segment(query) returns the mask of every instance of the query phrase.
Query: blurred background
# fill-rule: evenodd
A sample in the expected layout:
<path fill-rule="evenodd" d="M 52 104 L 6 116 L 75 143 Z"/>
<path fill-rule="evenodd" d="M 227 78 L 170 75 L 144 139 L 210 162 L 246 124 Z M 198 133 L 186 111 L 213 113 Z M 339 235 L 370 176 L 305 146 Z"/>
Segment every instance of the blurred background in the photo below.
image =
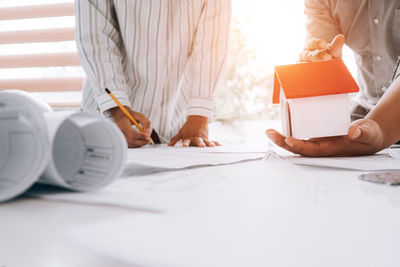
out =
<path fill-rule="evenodd" d="M 303 1 L 295 0 L 266 1 L 254 0 L 233 0 L 233 13 L 230 57 L 228 67 L 222 84 L 218 91 L 218 96 L 216 104 L 216 119 L 222 122 L 231 122 L 235 120 L 273 120 L 278 119 L 278 108 L 272 105 L 271 100 L 273 80 L 273 69 L 275 65 L 295 63 L 298 55 L 303 47 L 305 38 L 305 18 L 303 10 Z M 67 17 L 0 21 L 0 32 L 9 31 L 48 28 L 50 24 L 52 28 L 60 27 L 61 28 L 74 26 L 74 19 L 71 15 Z M 76 51 L 75 42 L 68 41 L 60 43 L 43 43 L 0 45 L 0 55 L 28 54 L 33 53 L 66 52 Z M 0 77 L 17 78 L 21 76 L 42 77 L 83 77 L 84 73 L 80 67 L 51 67 L 46 69 L 38 68 L 27 68 L 23 70 L 9 69 L 0 69 Z M 79 102 L 81 98 L 81 92 L 45 92 L 47 93 L 35 93 L 49 102 Z M 74 2 L 72 0 L 0 0 L 0 7 L 13 7 L 23 5 L 29 5 Z M 344 60 L 354 74 L 354 64 L 351 52 L 347 49 L 344 54 Z"/>

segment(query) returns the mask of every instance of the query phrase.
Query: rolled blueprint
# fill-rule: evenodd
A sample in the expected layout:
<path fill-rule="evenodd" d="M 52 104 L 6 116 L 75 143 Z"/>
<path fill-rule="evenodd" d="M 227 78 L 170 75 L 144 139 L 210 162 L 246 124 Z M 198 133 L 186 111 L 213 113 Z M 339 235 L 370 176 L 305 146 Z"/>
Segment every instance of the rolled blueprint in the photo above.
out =
<path fill-rule="evenodd" d="M 125 138 L 115 124 L 98 115 L 79 111 L 67 111 L 53 112 L 47 104 L 28 93 L 16 90 L 0 91 L 0 202 L 8 200 L 26 191 L 33 183 L 38 182 L 59 186 L 78 191 L 89 191 L 96 190 L 105 186 L 119 177 L 125 164 L 127 149 Z"/>
<path fill-rule="evenodd" d="M 49 133 L 52 150 L 48 165 L 39 182 L 51 184 L 79 191 L 91 191 L 101 188 L 115 180 L 121 173 L 126 159 L 127 145 L 124 137 L 121 132 L 113 123 L 98 115 L 76 111 L 66 111 L 64 112 L 45 113 L 45 119 L 49 128 Z"/>
<path fill-rule="evenodd" d="M 43 115 L 44 112 L 51 112 L 51 108 L 47 104 L 40 101 L 29 94 L 22 91 L 12 90 L 0 92 L 0 202 L 10 199 L 20 194 L 29 188 L 39 177 L 44 170 L 48 162 L 50 152 L 49 147 L 49 140 L 47 132 L 47 127 Z"/>

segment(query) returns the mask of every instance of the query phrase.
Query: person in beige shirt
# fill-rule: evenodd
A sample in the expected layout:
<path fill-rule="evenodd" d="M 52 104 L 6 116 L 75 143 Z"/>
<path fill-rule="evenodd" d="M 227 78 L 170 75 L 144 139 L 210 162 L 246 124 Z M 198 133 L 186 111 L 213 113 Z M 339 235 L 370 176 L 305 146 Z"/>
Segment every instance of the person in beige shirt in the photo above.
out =
<path fill-rule="evenodd" d="M 365 0 L 346 1 L 342 0 L 305 0 L 305 12 L 307 16 L 307 42 L 304 50 L 300 55 L 300 61 L 310 62 L 341 57 L 342 48 L 345 43 L 353 50 L 358 69 L 357 81 L 361 91 L 356 98 L 352 113 L 353 123 L 349 129 L 347 136 L 334 137 L 305 140 L 299 140 L 289 137 L 285 137 L 273 130 L 267 130 L 268 137 L 278 145 L 294 153 L 310 156 L 348 156 L 372 154 L 391 145 L 400 139 L 400 72 L 398 68 L 400 55 L 400 0 L 387 0 L 383 1 Z"/>
<path fill-rule="evenodd" d="M 392 80 L 393 70 L 400 55 L 400 0 L 387 0 L 383 1 L 367 0 L 354 0 L 350 1 L 340 0 L 305 0 L 305 13 L 307 17 L 306 27 L 307 31 L 307 43 L 303 52 L 300 56 L 301 61 L 314 61 L 341 57 L 341 48 L 345 43 L 354 53 L 357 69 L 357 82 L 360 88 L 360 92 L 356 97 L 352 112 L 352 120 L 363 118 L 377 103 L 390 85 Z M 337 35 L 344 37 L 334 49 L 321 54 L 317 53 L 328 46 Z"/>

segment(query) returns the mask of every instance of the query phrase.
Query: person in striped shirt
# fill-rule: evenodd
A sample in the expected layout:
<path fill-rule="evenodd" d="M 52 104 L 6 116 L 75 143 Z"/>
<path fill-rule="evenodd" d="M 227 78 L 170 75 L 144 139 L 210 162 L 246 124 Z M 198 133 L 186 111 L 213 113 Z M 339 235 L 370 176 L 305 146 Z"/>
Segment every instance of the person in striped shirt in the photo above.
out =
<path fill-rule="evenodd" d="M 173 145 L 182 140 L 183 146 L 214 146 L 219 144 L 208 139 L 208 122 L 213 119 L 215 95 L 225 69 L 228 52 L 231 11 L 231 0 L 154 0 L 150 1 L 132 0 L 77 0 L 75 5 L 76 29 L 76 38 L 79 58 L 87 76 L 84 82 L 82 108 L 86 111 L 96 111 L 114 120 L 126 137 L 129 147 L 141 147 L 150 141 L 150 128 L 156 129 L 163 141 Z M 143 126 L 145 133 L 134 130 L 128 118 L 123 114 L 105 91 L 107 87 Z"/>

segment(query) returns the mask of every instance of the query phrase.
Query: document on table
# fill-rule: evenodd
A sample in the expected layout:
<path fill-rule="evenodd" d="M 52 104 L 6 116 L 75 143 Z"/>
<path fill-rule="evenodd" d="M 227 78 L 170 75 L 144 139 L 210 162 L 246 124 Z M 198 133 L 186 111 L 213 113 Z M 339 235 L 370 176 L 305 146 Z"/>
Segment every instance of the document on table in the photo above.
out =
<path fill-rule="evenodd" d="M 198 169 L 186 169 L 178 171 L 163 172 L 150 175 L 137 177 L 134 179 L 120 179 L 109 186 L 99 191 L 82 193 L 65 191 L 52 187 L 37 185 L 27 192 L 28 195 L 40 197 L 49 200 L 63 201 L 87 204 L 113 206 L 131 209 L 143 210 L 153 212 L 166 212 L 180 210 L 190 206 L 195 202 L 215 191 L 228 181 L 235 169 L 228 166 L 213 167 Z"/>
<path fill-rule="evenodd" d="M 135 266 L 291 266 L 325 267 L 348 266 L 380 266 L 399 267 L 398 250 L 400 215 L 399 188 L 376 185 L 356 179 L 359 172 L 348 171 L 339 169 L 316 169 L 311 172 L 300 166 L 294 166 L 288 162 L 255 161 L 239 164 L 232 176 L 232 181 L 211 196 L 192 208 L 180 213 L 166 214 L 137 214 L 79 227 L 70 231 L 71 239 L 93 250 L 113 258 L 121 259 Z M 394 203 L 388 197 L 388 193 L 398 198 Z M 211 168 L 228 169 L 229 166 L 219 166 Z"/>
<path fill-rule="evenodd" d="M 123 177 L 131 177 L 149 174 L 159 172 L 170 171 L 182 169 L 231 164 L 251 160 L 261 159 L 267 150 L 263 148 L 240 146 L 226 146 L 202 148 L 196 147 L 189 147 L 185 148 L 181 147 L 169 147 L 165 145 L 158 145 L 135 149 L 128 150 L 127 163 L 124 170 Z"/>
<path fill-rule="evenodd" d="M 366 171 L 370 172 L 375 171 L 395 171 L 400 170 L 400 160 L 395 158 L 391 156 L 388 149 L 384 150 L 373 155 L 368 156 L 352 157 L 306 157 L 293 154 L 283 150 L 274 148 L 265 154 L 268 155 L 272 153 L 284 160 L 288 161 L 294 164 L 299 165 L 334 168 L 347 170 Z"/>
<path fill-rule="evenodd" d="M 107 187 L 97 192 L 69 192 L 54 188 L 41 186 L 34 187 L 28 194 L 51 200 L 57 200 L 91 204 L 110 205 L 128 208 L 147 210 L 159 212 L 184 208 L 195 201 L 216 190 L 230 178 L 237 170 L 232 168 L 230 164 L 263 158 L 265 151 L 254 148 L 226 147 L 204 148 L 190 148 L 159 146 L 150 147 L 129 150 L 127 163 L 123 177 Z M 208 166 L 211 168 L 197 168 Z M 220 168 L 214 167 L 221 164 Z"/>
<path fill-rule="evenodd" d="M 346 169 L 350 170 L 369 171 L 391 171 L 400 170 L 400 160 L 392 158 L 386 150 L 377 154 L 369 156 L 353 157 L 329 157 L 315 158 L 295 156 L 291 156 L 287 157 L 290 162 L 301 165 L 318 166 L 325 167 Z"/>

